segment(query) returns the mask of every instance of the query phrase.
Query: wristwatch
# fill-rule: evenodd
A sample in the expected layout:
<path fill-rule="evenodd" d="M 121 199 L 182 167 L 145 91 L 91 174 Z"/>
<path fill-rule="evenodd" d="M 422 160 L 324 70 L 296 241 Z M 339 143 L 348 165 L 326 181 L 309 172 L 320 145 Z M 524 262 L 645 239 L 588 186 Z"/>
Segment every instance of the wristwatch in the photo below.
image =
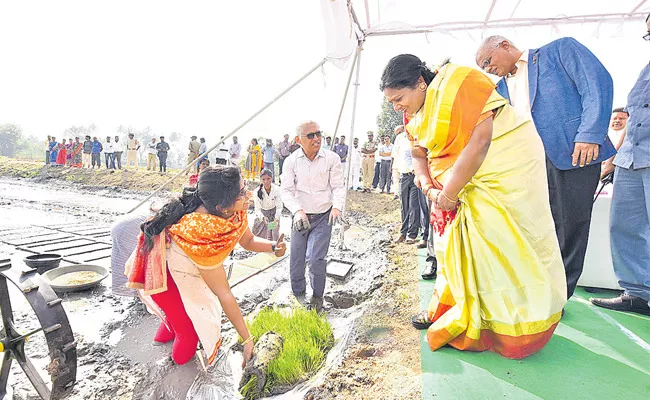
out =
<path fill-rule="evenodd" d="M 276 243 L 278 242 L 272 242 L 271 247 L 272 245 L 272 252 L 275 252 L 276 248 Z"/>

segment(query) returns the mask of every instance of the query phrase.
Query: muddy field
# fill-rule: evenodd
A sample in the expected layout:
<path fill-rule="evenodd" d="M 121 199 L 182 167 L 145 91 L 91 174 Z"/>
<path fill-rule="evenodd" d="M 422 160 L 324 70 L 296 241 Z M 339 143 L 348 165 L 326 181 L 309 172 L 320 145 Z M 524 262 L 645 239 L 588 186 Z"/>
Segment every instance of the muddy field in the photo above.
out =
<path fill-rule="evenodd" d="M 318 374 L 279 398 L 345 399 L 350 398 L 408 399 L 420 397 L 420 365 L 418 335 L 409 325 L 409 316 L 418 311 L 415 248 L 390 245 L 391 231 L 399 219 L 398 202 L 390 197 L 352 192 L 349 197 L 347 217 L 352 226 L 346 233 L 342 249 L 338 229 L 334 230 L 330 257 L 356 263 L 346 281 L 328 279 L 326 301 L 327 315 L 334 328 L 336 343 L 329 355 L 325 366 Z M 196 359 L 184 366 L 174 366 L 169 357 L 171 345 L 154 346 L 150 343 L 158 325 L 157 318 L 147 313 L 139 301 L 112 294 L 109 278 L 99 287 L 88 292 L 64 295 L 63 302 L 77 341 L 78 363 L 77 380 L 69 399 L 169 399 L 198 398 L 196 389 L 206 389 L 209 376 L 202 374 L 200 364 Z M 90 224 L 108 224 L 143 199 L 152 185 L 146 172 L 128 172 L 130 179 L 119 177 L 120 170 L 114 178 L 119 185 L 109 186 L 99 177 L 61 179 L 61 171 L 55 176 L 42 172 L 35 178 L 1 178 L 0 186 L 0 228 L 30 225 L 43 222 L 62 223 L 86 221 Z M 288 259 L 233 289 L 245 316 L 266 305 L 286 304 L 289 297 Z M 34 399 L 38 398 L 19 368 L 14 363 L 10 381 L 16 399 Z M 44 367 L 49 361 L 43 336 L 36 335 L 27 345 L 27 352 L 37 366 Z M 236 352 L 224 352 L 224 361 L 220 367 L 230 366 L 230 382 L 237 381 L 241 356 Z M 15 319 L 25 331 L 35 324 L 35 318 L 24 305 L 15 309 Z M 25 254 L 9 245 L 0 245 L 0 253 L 19 264 Z M 223 325 L 224 349 L 235 339 L 236 334 L 229 323 Z M 243 258 L 250 255 L 239 248 L 232 258 Z M 20 293 L 12 293 L 16 303 L 20 303 Z M 282 230 L 288 231 L 288 219 Z"/>

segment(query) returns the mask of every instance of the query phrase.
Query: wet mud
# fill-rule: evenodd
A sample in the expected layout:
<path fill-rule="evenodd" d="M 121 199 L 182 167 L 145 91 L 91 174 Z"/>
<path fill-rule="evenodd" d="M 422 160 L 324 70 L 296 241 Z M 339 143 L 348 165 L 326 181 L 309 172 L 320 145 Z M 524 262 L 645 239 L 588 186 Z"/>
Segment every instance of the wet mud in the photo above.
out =
<path fill-rule="evenodd" d="M 68 398 L 75 399 L 184 399 L 190 387 L 203 369 L 197 357 L 184 366 L 174 365 L 170 358 L 171 344 L 155 346 L 151 342 L 160 321 L 146 311 L 138 299 L 118 296 L 112 293 L 109 279 L 91 291 L 61 295 L 77 344 L 78 360 L 77 381 Z M 313 377 L 275 397 L 291 399 L 301 398 L 331 378 L 356 340 L 356 329 L 374 294 L 382 286 L 385 273 L 390 264 L 383 248 L 390 240 L 386 227 L 363 212 L 351 210 L 346 217 L 352 226 L 346 230 L 342 243 L 339 227 L 333 230 L 329 257 L 355 264 L 345 280 L 328 278 L 325 307 L 328 319 L 332 324 L 336 341 L 322 369 Z M 43 183 L 13 179 L 0 179 L 0 229 L 39 223 L 76 223 L 84 220 L 90 224 L 109 224 L 144 198 L 145 193 L 114 188 L 97 189 L 59 181 Z M 267 306 L 291 304 L 288 258 L 268 270 L 232 289 L 245 316 Z M 15 399 L 23 400 L 39 398 L 15 362 L 12 366 L 10 381 Z M 49 359 L 43 335 L 35 335 L 26 351 L 37 367 L 44 368 Z M 14 306 L 14 317 L 25 330 L 34 325 L 35 318 L 29 307 Z M 241 362 L 241 353 L 232 352 L 227 356 L 232 368 L 232 384 L 236 385 L 242 369 L 237 367 Z M 225 351 L 236 338 L 236 332 L 224 316 L 222 330 Z M 11 246 L 0 244 L 0 253 L 11 258 L 14 263 L 20 263 L 25 254 Z M 253 255 L 241 249 L 233 251 L 232 259 L 240 260 Z M 286 215 L 281 222 L 283 232 L 290 232 L 290 218 Z M 20 292 L 12 295 L 16 304 L 20 304 Z M 365 356 L 374 357 L 377 351 L 369 349 Z M 163 195 L 157 200 L 162 201 L 169 195 Z M 366 379 L 361 375 L 353 379 Z"/>

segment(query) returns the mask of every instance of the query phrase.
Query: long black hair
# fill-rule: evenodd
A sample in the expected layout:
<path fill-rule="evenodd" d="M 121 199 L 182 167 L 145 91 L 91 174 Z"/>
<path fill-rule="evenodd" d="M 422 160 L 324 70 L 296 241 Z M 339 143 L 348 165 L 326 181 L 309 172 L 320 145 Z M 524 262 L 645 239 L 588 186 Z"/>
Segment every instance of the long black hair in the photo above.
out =
<path fill-rule="evenodd" d="M 381 78 L 380 89 L 382 91 L 387 88 L 395 89 L 410 88 L 415 88 L 421 75 L 428 86 L 435 77 L 437 75 L 427 67 L 417 56 L 410 54 L 402 54 L 392 58 L 388 63 L 384 70 Z"/>
<path fill-rule="evenodd" d="M 205 206 L 209 213 L 225 218 L 223 210 L 233 206 L 239 196 L 241 178 L 239 168 L 232 166 L 217 165 L 213 167 L 208 167 L 200 173 L 196 188 L 190 187 L 184 188 L 181 196 L 172 199 L 157 212 L 154 217 L 141 225 L 141 229 L 145 237 L 145 246 L 148 252 L 153 246 L 153 237 L 163 232 L 167 227 L 176 223 L 185 215 L 193 212 L 201 206 Z"/>
<path fill-rule="evenodd" d="M 266 175 L 271 177 L 273 176 L 272 171 L 268 169 L 264 169 L 260 174 L 260 181 L 262 177 Z M 258 188 L 257 195 L 260 200 L 264 199 L 263 198 L 263 192 L 262 192 L 264 185 L 263 183 L 260 183 L 259 190 Z"/>

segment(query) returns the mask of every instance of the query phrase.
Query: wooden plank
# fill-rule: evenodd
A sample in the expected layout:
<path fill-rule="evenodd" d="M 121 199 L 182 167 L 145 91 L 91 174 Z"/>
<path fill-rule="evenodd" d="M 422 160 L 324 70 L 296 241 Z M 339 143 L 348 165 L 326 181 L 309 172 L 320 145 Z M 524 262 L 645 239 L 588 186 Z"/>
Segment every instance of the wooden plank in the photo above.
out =
<path fill-rule="evenodd" d="M 112 254 L 112 249 L 108 249 L 97 251 L 95 251 L 91 253 L 81 255 L 79 256 L 84 258 L 84 263 L 91 263 L 94 261 L 110 258 Z"/>
<path fill-rule="evenodd" d="M 88 246 L 80 247 L 61 251 L 62 254 L 67 257 L 77 255 L 90 253 L 98 250 L 111 249 L 111 247 L 105 244 L 99 243 L 94 243 Z"/>
<path fill-rule="evenodd" d="M 51 252 L 56 252 L 69 249 L 73 249 L 82 246 L 88 246 L 97 243 L 93 241 L 88 239 L 77 238 L 73 241 L 56 244 L 50 244 L 40 247 L 33 247 L 35 248 L 30 247 L 32 250 L 44 253 Z"/>

